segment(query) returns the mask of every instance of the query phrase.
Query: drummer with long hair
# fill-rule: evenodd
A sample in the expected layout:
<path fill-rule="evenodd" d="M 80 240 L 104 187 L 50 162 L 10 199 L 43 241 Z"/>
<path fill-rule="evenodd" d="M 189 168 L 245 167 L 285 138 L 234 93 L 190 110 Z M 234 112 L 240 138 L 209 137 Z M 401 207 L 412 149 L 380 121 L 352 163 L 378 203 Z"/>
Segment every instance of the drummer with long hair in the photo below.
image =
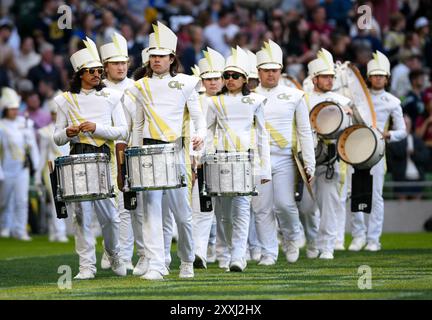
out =
<path fill-rule="evenodd" d="M 70 142 L 70 154 L 105 153 L 110 159 L 112 181 L 116 180 L 116 167 L 114 157 L 114 140 L 127 140 L 128 134 L 127 125 L 120 100 L 122 96 L 121 92 L 106 88 L 101 80 L 104 70 L 96 46 L 92 40 L 88 38 L 84 42 L 85 48 L 78 51 L 71 56 L 70 60 L 75 72 L 70 85 L 70 90 L 60 95 L 56 96 L 54 100 L 58 106 L 58 110 L 53 141 L 60 146 Z M 75 249 L 79 256 L 79 272 L 74 279 L 89 279 L 94 278 L 97 270 L 96 263 L 95 240 L 91 229 L 92 217 L 95 212 L 101 226 L 104 244 L 104 249 L 114 273 L 120 276 L 126 276 L 126 265 L 120 260 L 119 231 L 120 222 L 117 204 L 115 198 L 101 200 L 67 203 L 67 213 L 72 214 L 75 227 Z"/>
<path fill-rule="evenodd" d="M 270 156 L 268 135 L 265 128 L 263 107 L 265 102 L 265 97 L 251 92 L 247 85 L 248 72 L 250 67 L 247 53 L 239 47 L 232 49 L 232 55 L 227 59 L 223 74 L 224 86 L 217 96 L 209 98 L 211 102 L 207 112 L 207 122 L 208 130 L 206 144 L 206 153 L 215 152 L 214 139 L 217 130 L 218 141 L 216 151 L 221 152 L 245 152 L 249 150 L 254 153 L 254 156 L 259 157 L 259 165 L 254 172 L 257 182 L 262 184 L 271 180 L 270 163 Z M 230 271 L 241 272 L 245 270 L 247 263 L 245 259 L 249 227 L 251 200 L 251 195 L 245 196 L 226 196 L 216 197 L 215 210 L 216 215 L 221 214 L 225 235 L 230 251 L 231 260 L 228 266 Z M 251 149 L 253 145 L 252 134 L 255 134 L 257 150 Z"/>

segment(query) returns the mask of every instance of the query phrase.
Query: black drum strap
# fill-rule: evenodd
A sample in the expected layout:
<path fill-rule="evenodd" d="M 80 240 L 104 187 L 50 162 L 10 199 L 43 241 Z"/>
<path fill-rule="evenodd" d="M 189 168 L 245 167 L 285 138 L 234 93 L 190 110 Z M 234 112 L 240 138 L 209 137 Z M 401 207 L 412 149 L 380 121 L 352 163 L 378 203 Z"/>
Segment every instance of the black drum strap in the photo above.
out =
<path fill-rule="evenodd" d="M 57 199 L 58 186 L 57 175 L 57 171 L 55 168 L 50 174 L 50 179 L 53 196 L 55 208 L 56 210 L 56 215 L 58 219 L 64 219 L 68 217 L 66 206 L 65 202 L 59 201 Z"/>
<path fill-rule="evenodd" d="M 352 180 L 351 203 L 351 212 L 358 212 L 371 213 L 372 196 L 373 182 L 373 177 L 370 173 L 370 169 L 355 169 L 352 175 Z"/>
<path fill-rule="evenodd" d="M 203 212 L 210 212 L 213 210 L 211 197 L 203 195 L 202 192 L 204 185 L 205 181 L 204 180 L 204 170 L 202 166 L 197 168 L 198 184 L 199 191 L 200 207 L 200 211 Z"/>
<path fill-rule="evenodd" d="M 124 202 L 124 208 L 127 210 L 135 210 L 137 207 L 137 193 L 132 191 L 127 191 L 129 192 L 123 192 Z"/>

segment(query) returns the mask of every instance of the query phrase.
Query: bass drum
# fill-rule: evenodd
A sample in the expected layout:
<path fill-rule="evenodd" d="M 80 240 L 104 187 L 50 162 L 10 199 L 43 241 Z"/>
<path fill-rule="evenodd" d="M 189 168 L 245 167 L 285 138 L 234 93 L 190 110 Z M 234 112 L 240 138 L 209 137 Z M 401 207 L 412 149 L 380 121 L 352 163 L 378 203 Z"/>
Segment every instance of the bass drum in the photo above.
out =
<path fill-rule="evenodd" d="M 348 127 L 350 123 L 350 119 L 344 110 L 338 103 L 331 101 L 327 101 L 316 104 L 312 109 L 309 116 L 312 128 L 317 134 L 325 139 L 336 139 L 343 130 Z"/>
<path fill-rule="evenodd" d="M 383 158 L 385 151 L 385 141 L 383 135 L 375 128 L 359 124 L 356 124 L 345 129 L 340 135 L 337 142 L 337 151 L 340 158 L 347 163 L 358 169 L 367 169 L 371 168 Z"/>

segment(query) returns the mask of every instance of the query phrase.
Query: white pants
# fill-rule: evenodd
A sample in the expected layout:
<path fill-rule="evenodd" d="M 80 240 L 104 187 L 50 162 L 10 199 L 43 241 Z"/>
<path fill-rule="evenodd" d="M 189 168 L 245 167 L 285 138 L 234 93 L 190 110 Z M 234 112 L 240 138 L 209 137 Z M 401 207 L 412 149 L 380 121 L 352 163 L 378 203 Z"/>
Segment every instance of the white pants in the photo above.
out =
<path fill-rule="evenodd" d="M 316 204 L 312 199 L 310 195 L 305 186 L 303 185 L 302 198 L 297 204 L 300 213 L 300 217 L 304 230 L 306 238 L 307 244 L 308 249 L 318 249 L 317 240 L 320 222 L 320 213 L 318 208 Z"/>
<path fill-rule="evenodd" d="M 249 230 L 251 196 L 238 196 L 236 197 L 216 197 L 215 204 L 215 212 L 220 215 L 230 255 L 231 261 L 241 260 L 245 257 Z M 226 254 L 223 258 L 227 258 Z"/>
<path fill-rule="evenodd" d="M 294 195 L 295 181 L 295 172 L 296 166 L 291 156 L 291 150 L 283 149 L 271 152 L 272 176 L 272 181 L 262 185 L 258 185 L 259 196 L 253 198 L 252 202 L 256 216 L 255 215 L 258 239 L 262 246 L 262 255 L 270 256 L 274 259 L 277 259 L 278 253 L 277 226 L 278 221 L 282 236 L 284 241 L 295 241 L 300 239 L 302 235 L 300 225 L 299 211 L 296 204 Z"/>
<path fill-rule="evenodd" d="M 248 237 L 248 246 L 247 246 L 249 250 L 258 250 L 258 252 L 261 252 L 261 244 L 258 238 L 256 227 L 256 221 L 255 214 L 251 206 L 250 213 L 250 219 Z"/>
<path fill-rule="evenodd" d="M 92 228 L 92 218 L 95 212 L 101 227 L 105 250 L 110 257 L 120 254 L 119 236 L 120 220 L 117 206 L 114 199 L 105 199 L 104 200 L 77 202 L 67 204 L 67 208 L 68 214 L 73 214 L 73 218 L 75 231 L 75 248 L 79 258 L 80 270 L 87 267 L 96 273 L 96 263 L 95 240 Z"/>
<path fill-rule="evenodd" d="M 341 205 L 341 210 L 336 212 L 337 218 L 337 232 L 336 243 L 340 243 L 344 245 L 345 235 L 346 215 L 347 211 L 346 212 L 348 187 L 350 184 L 350 179 L 348 179 L 348 175 L 349 177 L 351 173 L 345 172 L 345 179 L 343 185 L 339 185 L 340 191 L 339 190 Z"/>
<path fill-rule="evenodd" d="M 192 219 L 193 223 L 193 238 L 194 242 L 195 254 L 205 261 L 207 260 L 207 248 L 209 243 L 210 233 L 213 224 L 214 218 L 214 211 L 206 212 L 201 212 L 200 207 L 200 201 L 199 196 L 198 183 L 196 182 L 192 190 L 192 203 L 193 215 Z"/>
<path fill-rule="evenodd" d="M 144 209 L 143 220 L 143 231 L 145 255 L 149 260 L 149 270 L 155 270 L 161 272 L 167 271 L 165 263 L 165 244 L 163 228 L 162 202 L 163 190 L 155 190 L 153 191 L 143 191 L 143 198 Z M 173 213 L 176 222 L 178 227 L 178 255 L 181 260 L 187 262 L 194 262 L 194 257 L 192 231 L 192 211 L 187 187 L 182 188 L 166 190 L 165 191 L 169 207 Z"/>
<path fill-rule="evenodd" d="M 142 198 L 137 192 L 137 209 L 130 211 L 124 208 L 124 196 L 123 192 L 119 192 L 119 204 L 120 226 L 120 256 L 122 260 L 130 262 L 133 256 L 134 246 L 134 242 L 136 243 L 137 251 L 138 256 L 144 256 L 144 246 L 142 232 Z"/>
<path fill-rule="evenodd" d="M 175 228 L 177 228 L 174 217 L 172 212 L 169 208 L 169 204 L 165 193 L 163 193 L 162 200 L 162 216 L 163 232 L 164 244 L 165 264 L 168 269 L 172 261 L 171 252 L 171 247 L 173 236 L 175 232 Z"/>
<path fill-rule="evenodd" d="M 20 237 L 27 235 L 28 211 L 29 178 L 29 170 L 24 167 L 16 177 L 6 177 L 2 182 L 0 204 L 0 229 L 8 230 L 15 236 Z"/>
<path fill-rule="evenodd" d="M 214 208 L 216 219 L 216 257 L 219 262 L 224 261 L 231 261 L 231 254 L 229 249 L 224 226 L 224 222 L 223 213 L 221 210 L 217 211 L 216 208 L 217 204 L 215 199 L 214 204 Z"/>
<path fill-rule="evenodd" d="M 364 220 L 364 213 L 360 212 L 352 213 L 352 236 L 355 238 L 366 238 L 367 242 L 371 242 L 379 244 L 383 226 L 384 218 L 384 203 L 382 195 L 385 175 L 385 157 L 370 170 L 373 178 L 372 206 L 368 221 L 368 227 L 367 229 Z"/>

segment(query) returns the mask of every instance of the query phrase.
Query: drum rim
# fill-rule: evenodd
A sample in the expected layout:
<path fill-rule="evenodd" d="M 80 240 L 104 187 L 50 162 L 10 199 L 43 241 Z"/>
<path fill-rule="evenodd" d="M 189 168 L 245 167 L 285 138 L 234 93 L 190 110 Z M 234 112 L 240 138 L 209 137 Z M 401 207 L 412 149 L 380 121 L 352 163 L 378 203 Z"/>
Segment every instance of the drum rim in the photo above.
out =
<path fill-rule="evenodd" d="M 64 160 L 72 160 L 84 158 L 92 158 L 106 160 L 106 162 L 109 162 L 109 157 L 107 154 L 103 153 L 84 153 L 82 154 L 75 154 L 64 156 L 57 157 L 55 160 L 55 164 L 59 164 L 60 165 L 65 163 Z"/>
<path fill-rule="evenodd" d="M 312 114 L 316 108 L 322 105 L 335 105 L 337 106 L 340 113 L 342 115 L 339 123 L 338 128 L 333 131 L 329 133 L 324 134 L 318 133 L 316 127 L 313 127 L 313 130 L 315 130 L 317 135 L 324 137 L 330 137 L 338 131 L 343 122 L 344 118 L 344 112 L 342 107 L 339 103 L 332 101 L 322 101 L 314 106 L 311 110 L 309 114 L 309 117 L 311 125 L 314 123 L 311 118 Z"/>
<path fill-rule="evenodd" d="M 173 149 L 165 152 L 177 152 L 175 143 L 167 143 L 165 144 L 154 144 L 150 145 L 136 146 L 128 147 L 125 151 L 125 155 L 128 156 L 143 155 L 156 154 L 154 153 L 141 153 L 137 151 L 152 149 L 161 149 L 165 151 L 165 149 Z"/>
<path fill-rule="evenodd" d="M 337 153 L 342 160 L 347 163 L 353 166 L 354 167 L 361 167 L 363 163 L 364 164 L 368 162 L 374 155 L 377 149 L 378 145 L 378 141 L 373 129 L 375 129 L 368 126 L 360 124 L 355 124 L 343 130 L 341 134 L 339 136 L 337 140 Z M 353 163 L 346 160 L 341 156 L 339 152 L 339 148 L 341 147 L 341 142 L 340 142 L 345 131 L 349 129 L 353 129 L 354 127 L 361 128 L 366 128 L 373 133 L 372 137 L 373 136 L 375 141 L 375 145 L 373 151 L 369 157 L 365 160 L 359 163 Z M 351 130 L 354 131 L 356 130 Z"/>

